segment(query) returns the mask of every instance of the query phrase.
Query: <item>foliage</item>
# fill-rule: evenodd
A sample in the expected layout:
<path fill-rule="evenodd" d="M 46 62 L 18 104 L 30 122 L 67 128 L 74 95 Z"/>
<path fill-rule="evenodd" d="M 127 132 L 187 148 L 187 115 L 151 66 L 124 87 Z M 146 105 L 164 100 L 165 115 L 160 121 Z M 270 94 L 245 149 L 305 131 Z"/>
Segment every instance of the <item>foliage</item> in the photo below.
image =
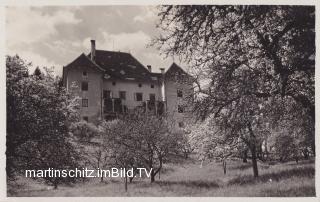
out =
<path fill-rule="evenodd" d="M 43 75 L 42 72 L 39 67 L 35 67 L 37 68 L 35 69 L 33 74 L 36 78 L 41 79 L 42 79 Z"/>
<path fill-rule="evenodd" d="M 7 157 L 7 172 L 9 179 L 20 173 L 24 173 L 24 169 L 46 169 L 50 168 L 59 169 L 65 169 L 76 166 L 78 155 L 74 150 L 69 133 L 69 123 L 77 119 L 77 105 L 74 98 L 64 90 L 65 89 L 58 85 L 58 79 L 53 77 L 52 72 L 46 68 L 46 73 L 42 75 L 42 80 L 33 75 L 28 76 L 28 69 L 30 65 L 17 56 L 6 56 L 6 63 L 7 85 L 7 149 L 6 153 Z M 47 181 L 52 183 L 56 186 L 63 178 L 46 178 Z"/>
<path fill-rule="evenodd" d="M 91 138 L 97 137 L 97 135 L 99 132 L 98 128 L 92 123 L 88 123 L 87 121 L 82 121 L 84 120 L 77 122 L 71 124 L 70 129 L 70 130 L 72 133 L 79 141 L 84 142 L 89 142 L 93 139 Z"/>
<path fill-rule="evenodd" d="M 106 147 L 110 149 L 110 156 L 115 166 L 123 168 L 136 168 L 141 167 L 146 168 L 151 171 L 151 182 L 155 181 L 155 176 L 159 173 L 165 161 L 169 160 L 170 156 L 171 155 L 176 153 L 179 147 L 175 134 L 170 132 L 170 124 L 166 121 L 165 117 L 147 114 L 137 110 L 135 113 L 126 115 L 112 124 L 105 125 L 105 141 Z"/>
<path fill-rule="evenodd" d="M 201 120 L 211 117 L 215 120 L 212 122 L 220 133 L 211 132 L 216 136 L 221 136 L 223 141 L 229 145 L 237 144 L 240 138 L 251 150 L 255 177 L 258 175 L 257 167 L 255 158 L 258 147 L 274 128 L 289 127 L 299 122 L 294 129 L 309 140 L 308 145 L 315 154 L 314 142 L 315 105 L 314 98 L 315 44 L 315 8 L 310 6 L 245 6 L 239 5 L 233 6 L 193 5 L 187 6 L 172 5 L 159 7 L 160 22 L 158 26 L 162 34 L 152 42 L 167 55 L 178 55 L 192 67 L 191 71 L 197 79 L 194 106 L 194 111 Z M 295 109 L 303 114 L 303 118 L 296 116 L 294 120 L 284 119 L 283 118 L 292 116 Z M 273 110 L 278 107 L 287 109 L 285 110 Z M 289 103 L 286 107 L 282 103 Z"/>

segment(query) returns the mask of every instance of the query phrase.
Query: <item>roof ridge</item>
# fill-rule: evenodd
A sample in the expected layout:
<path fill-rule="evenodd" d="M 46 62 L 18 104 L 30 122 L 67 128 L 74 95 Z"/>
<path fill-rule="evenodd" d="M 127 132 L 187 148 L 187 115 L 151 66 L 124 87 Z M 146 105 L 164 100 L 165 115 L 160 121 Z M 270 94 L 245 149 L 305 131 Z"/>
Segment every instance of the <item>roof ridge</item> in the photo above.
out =
<path fill-rule="evenodd" d="M 130 53 L 128 53 L 131 57 L 143 67 L 144 67 L 144 68 L 148 73 L 152 73 L 138 60 Z"/>
<path fill-rule="evenodd" d="M 118 53 L 129 54 L 131 53 L 119 51 L 103 50 L 101 49 L 96 49 L 96 51 L 107 52 Z M 91 53 L 91 52 L 90 51 L 90 53 Z"/>
<path fill-rule="evenodd" d="M 99 66 L 96 62 L 92 61 L 86 54 L 82 53 L 81 56 L 83 54 L 89 61 L 97 67 L 104 72 L 105 72 L 105 70 Z"/>
<path fill-rule="evenodd" d="M 185 73 L 185 74 L 190 75 L 189 73 L 185 71 L 182 67 L 180 67 L 177 63 L 173 62 L 165 72 L 166 74 L 172 66 L 175 65 Z"/>

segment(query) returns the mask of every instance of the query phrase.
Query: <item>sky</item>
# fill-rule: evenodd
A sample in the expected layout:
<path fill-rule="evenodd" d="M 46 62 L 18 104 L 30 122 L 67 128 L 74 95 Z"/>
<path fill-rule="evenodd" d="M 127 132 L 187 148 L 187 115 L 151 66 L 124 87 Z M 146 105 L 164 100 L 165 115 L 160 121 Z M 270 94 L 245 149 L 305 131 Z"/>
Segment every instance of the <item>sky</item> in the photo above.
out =
<path fill-rule="evenodd" d="M 6 7 L 6 54 L 11 55 L 17 54 L 26 61 L 32 62 L 33 66 L 30 70 L 32 72 L 36 66 L 43 67 L 55 67 L 54 72 L 58 75 L 62 75 L 62 67 L 71 62 L 82 53 L 90 53 L 90 39 L 96 40 L 96 49 L 126 52 L 129 52 L 144 65 L 151 65 L 154 72 L 158 72 L 161 67 L 168 69 L 174 59 L 170 58 L 164 58 L 156 48 L 147 46 L 152 38 L 159 35 L 156 25 L 158 18 L 156 11 L 156 7 L 150 6 L 77 6 L 70 7 L 61 6 L 31 7 Z"/>

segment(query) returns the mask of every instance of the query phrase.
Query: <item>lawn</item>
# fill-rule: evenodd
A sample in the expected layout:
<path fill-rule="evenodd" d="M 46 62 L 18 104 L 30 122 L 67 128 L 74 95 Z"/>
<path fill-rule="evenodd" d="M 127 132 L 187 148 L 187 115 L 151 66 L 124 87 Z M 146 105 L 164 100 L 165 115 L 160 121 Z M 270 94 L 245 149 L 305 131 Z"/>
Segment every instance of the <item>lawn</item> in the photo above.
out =
<path fill-rule="evenodd" d="M 240 161 L 228 161 L 227 166 L 227 174 L 224 176 L 221 163 L 215 162 L 205 162 L 201 169 L 199 161 L 189 159 L 177 164 L 165 164 L 160 180 L 157 175 L 156 182 L 151 184 L 148 179 L 136 179 L 130 184 L 128 184 L 128 192 L 124 191 L 124 182 L 120 179 L 107 179 L 102 183 L 97 179 L 75 184 L 71 186 L 60 186 L 55 190 L 50 186 L 44 184 L 33 180 L 20 177 L 15 183 L 8 183 L 8 196 L 88 196 L 96 197 L 107 196 L 156 196 L 160 197 L 165 196 L 205 196 L 209 197 L 216 196 L 279 196 L 283 197 L 290 196 L 306 196 L 308 197 L 315 196 L 315 178 L 314 161 L 310 160 L 309 161 L 291 162 L 271 165 L 263 163 L 259 163 L 259 173 L 260 177 L 257 179 L 253 178 L 253 171 L 250 163 L 243 163 Z"/>

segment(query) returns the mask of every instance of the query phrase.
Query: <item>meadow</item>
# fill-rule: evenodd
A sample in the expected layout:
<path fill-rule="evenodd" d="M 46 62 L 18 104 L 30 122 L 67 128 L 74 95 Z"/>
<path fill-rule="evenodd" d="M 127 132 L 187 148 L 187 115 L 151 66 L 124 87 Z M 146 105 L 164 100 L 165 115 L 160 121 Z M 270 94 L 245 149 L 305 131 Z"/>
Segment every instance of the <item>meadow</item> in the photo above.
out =
<path fill-rule="evenodd" d="M 13 183 L 8 181 L 7 190 L 8 196 L 38 196 L 42 197 L 59 196 L 73 197 L 88 196 L 92 197 L 115 196 L 137 196 L 141 197 L 146 196 L 162 197 L 167 196 L 183 196 L 206 197 L 218 197 L 225 196 L 229 197 L 246 196 L 267 197 L 265 196 L 278 197 L 294 197 L 299 196 L 310 197 L 315 196 L 315 175 L 314 160 L 299 161 L 299 163 L 293 162 L 279 163 L 271 164 L 259 162 L 259 178 L 255 179 L 253 176 L 251 164 L 242 162 L 237 160 L 229 160 L 227 163 L 227 172 L 224 176 L 221 162 L 205 162 L 201 168 L 199 161 L 189 159 L 178 163 L 172 164 L 171 163 L 165 164 L 160 176 L 156 178 L 156 182 L 151 184 L 149 179 L 143 178 L 134 179 L 132 183 L 128 183 L 128 191 L 125 192 L 123 180 L 121 179 L 108 178 L 101 182 L 97 178 L 84 182 L 77 183 L 70 186 L 60 185 L 57 190 L 39 181 L 20 177 Z"/>

